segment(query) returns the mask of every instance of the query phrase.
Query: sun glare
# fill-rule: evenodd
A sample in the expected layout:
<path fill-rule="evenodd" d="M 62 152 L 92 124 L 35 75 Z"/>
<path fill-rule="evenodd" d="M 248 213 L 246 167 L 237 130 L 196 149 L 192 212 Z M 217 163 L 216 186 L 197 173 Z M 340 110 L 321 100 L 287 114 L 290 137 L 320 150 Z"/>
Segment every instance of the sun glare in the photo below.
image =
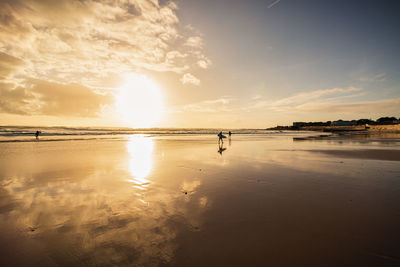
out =
<path fill-rule="evenodd" d="M 131 136 L 127 144 L 127 148 L 130 156 L 129 161 L 129 169 L 132 176 L 128 181 L 133 183 L 136 187 L 140 187 L 140 189 L 144 189 L 148 185 L 149 181 L 145 178 L 150 174 L 152 167 L 152 156 L 154 144 L 152 139 L 141 136 Z"/>
<path fill-rule="evenodd" d="M 116 108 L 122 119 L 131 127 L 139 128 L 146 127 L 153 127 L 160 120 L 163 114 L 164 108 L 162 93 L 160 88 L 154 81 L 143 75 L 131 73 L 126 75 L 124 84 L 120 87 L 116 97 Z"/>

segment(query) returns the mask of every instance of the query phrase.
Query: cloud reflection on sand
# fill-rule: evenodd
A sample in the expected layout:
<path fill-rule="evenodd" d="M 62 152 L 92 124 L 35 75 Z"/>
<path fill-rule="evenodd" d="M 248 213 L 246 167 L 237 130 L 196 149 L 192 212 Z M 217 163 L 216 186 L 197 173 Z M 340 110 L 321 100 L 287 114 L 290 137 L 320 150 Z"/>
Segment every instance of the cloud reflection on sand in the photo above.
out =
<path fill-rule="evenodd" d="M 38 253 L 46 256 L 49 262 L 67 265 L 77 265 L 87 262 L 114 265 L 139 265 L 154 266 L 172 261 L 177 245 L 175 239 L 179 230 L 186 228 L 194 230 L 199 228 L 199 220 L 202 209 L 192 209 L 193 205 L 202 208 L 206 200 L 200 200 L 202 196 L 196 196 L 195 191 L 188 200 L 178 187 L 172 190 L 159 183 L 155 186 L 158 177 L 149 177 L 152 171 L 154 157 L 153 152 L 155 145 L 151 138 L 136 136 L 125 142 L 101 143 L 96 144 L 96 149 L 90 152 L 87 146 L 94 145 L 82 142 L 79 147 L 61 147 L 65 144 L 54 144 L 53 150 L 46 147 L 36 147 L 38 153 L 33 160 L 42 162 L 41 170 L 53 165 L 53 171 L 48 173 L 49 177 L 43 178 L 47 173 L 40 170 L 32 171 L 32 167 L 6 170 L 9 177 L 0 177 L 1 201 L 10 206 L 0 210 L 0 226 L 16 234 L 9 238 L 9 242 L 22 244 L 21 248 L 28 251 L 18 251 L 13 254 L 22 253 L 28 255 L 29 245 L 33 238 L 40 249 L 34 256 L 20 259 L 15 254 L 15 260 L 23 265 L 35 260 Z M 69 172 L 65 170 L 73 169 L 77 162 L 85 162 L 89 172 Z M 62 164 L 54 166 L 61 148 L 65 150 Z M 57 179 L 52 179 L 53 173 L 57 173 Z M 103 160 L 108 154 L 110 160 Z M 192 183 L 199 186 L 198 180 Z"/>

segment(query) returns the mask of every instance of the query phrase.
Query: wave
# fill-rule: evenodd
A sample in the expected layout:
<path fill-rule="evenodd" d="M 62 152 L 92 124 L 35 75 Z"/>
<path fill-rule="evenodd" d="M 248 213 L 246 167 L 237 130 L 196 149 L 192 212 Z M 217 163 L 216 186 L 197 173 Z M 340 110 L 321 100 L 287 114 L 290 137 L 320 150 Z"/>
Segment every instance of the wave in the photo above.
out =
<path fill-rule="evenodd" d="M 35 141 L 35 134 L 37 130 L 41 132 L 40 136 L 41 140 L 46 141 L 80 140 L 118 138 L 125 135 L 135 135 L 139 134 L 151 136 L 180 135 L 215 135 L 222 131 L 226 133 L 231 130 L 233 134 L 269 135 L 274 134 L 296 134 L 292 131 L 279 131 L 260 129 L 217 129 L 209 128 L 205 129 L 183 128 L 157 128 L 141 129 L 105 127 L 101 128 L 97 127 L 46 127 L 24 126 L 0 126 L 0 142 L 30 142 Z M 297 132 L 298 135 L 301 132 Z"/>
<path fill-rule="evenodd" d="M 55 139 L 50 138 L 40 139 L 40 142 L 47 142 L 66 141 L 79 141 L 96 140 L 113 139 L 117 140 L 121 138 L 114 138 L 110 137 L 108 138 L 59 138 Z M 38 140 L 30 138 L 28 139 L 0 139 L 0 143 L 19 143 L 34 142 L 38 142 Z"/>
<path fill-rule="evenodd" d="M 41 131 L 41 136 L 75 135 L 117 135 L 124 134 L 122 135 L 131 134 L 216 134 L 221 131 L 227 132 L 231 129 L 190 129 L 184 128 L 180 129 L 172 128 L 157 128 L 141 129 L 119 128 L 99 128 L 55 127 L 31 127 L 33 126 L 26 127 L 12 126 L 14 127 L 6 126 L 0 126 L 0 136 L 33 136 L 36 131 Z M 261 129 L 235 129 L 237 130 L 230 130 L 235 133 L 246 134 L 255 134 L 260 133 L 264 134 L 269 133 L 275 133 L 279 131 L 273 131 Z"/>

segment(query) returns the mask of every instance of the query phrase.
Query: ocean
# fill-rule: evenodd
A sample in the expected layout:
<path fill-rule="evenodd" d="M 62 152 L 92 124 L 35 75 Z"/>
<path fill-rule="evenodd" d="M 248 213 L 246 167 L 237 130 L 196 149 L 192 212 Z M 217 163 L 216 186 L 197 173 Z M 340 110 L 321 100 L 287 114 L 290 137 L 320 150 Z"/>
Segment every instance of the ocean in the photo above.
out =
<path fill-rule="evenodd" d="M 262 129 L 225 129 L 203 128 L 155 128 L 137 129 L 129 128 L 107 127 L 48 127 L 26 126 L 0 126 L 0 142 L 33 142 L 37 141 L 35 137 L 36 130 L 41 132 L 39 139 L 41 141 L 55 141 L 78 140 L 103 139 L 120 139 L 132 135 L 160 136 L 187 135 L 215 135 L 222 131 L 226 134 L 230 131 L 234 134 L 257 135 L 308 135 L 313 134 L 312 132 L 302 131 L 274 131 Z"/>

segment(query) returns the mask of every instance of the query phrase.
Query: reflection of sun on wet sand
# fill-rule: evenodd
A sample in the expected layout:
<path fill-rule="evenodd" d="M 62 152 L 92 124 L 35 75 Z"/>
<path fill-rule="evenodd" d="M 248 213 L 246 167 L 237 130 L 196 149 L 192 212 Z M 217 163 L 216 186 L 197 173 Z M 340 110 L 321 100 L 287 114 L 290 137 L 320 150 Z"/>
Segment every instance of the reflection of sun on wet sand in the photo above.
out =
<path fill-rule="evenodd" d="M 127 146 L 128 152 L 130 156 L 129 161 L 129 170 L 133 178 L 127 180 L 134 184 L 133 186 L 137 187 L 142 189 L 148 186 L 149 182 L 146 178 L 150 174 L 152 167 L 152 156 L 154 144 L 152 139 L 141 136 L 133 136 L 128 139 Z"/>
<path fill-rule="evenodd" d="M 396 242 L 400 237 L 397 230 L 400 220 L 397 208 L 400 198 L 396 188 L 400 187 L 398 162 L 399 142 L 375 139 L 320 139 L 293 141 L 294 135 L 277 133 L 266 135 L 236 135 L 227 152 L 219 155 L 215 136 L 198 136 L 158 137 L 132 136 L 126 139 L 17 143 L 1 143 L 0 165 L 0 251 L 7 256 L 0 259 L 2 266 L 21 265 L 57 265 L 184 266 L 339 266 L 396 266 L 400 253 Z"/>

